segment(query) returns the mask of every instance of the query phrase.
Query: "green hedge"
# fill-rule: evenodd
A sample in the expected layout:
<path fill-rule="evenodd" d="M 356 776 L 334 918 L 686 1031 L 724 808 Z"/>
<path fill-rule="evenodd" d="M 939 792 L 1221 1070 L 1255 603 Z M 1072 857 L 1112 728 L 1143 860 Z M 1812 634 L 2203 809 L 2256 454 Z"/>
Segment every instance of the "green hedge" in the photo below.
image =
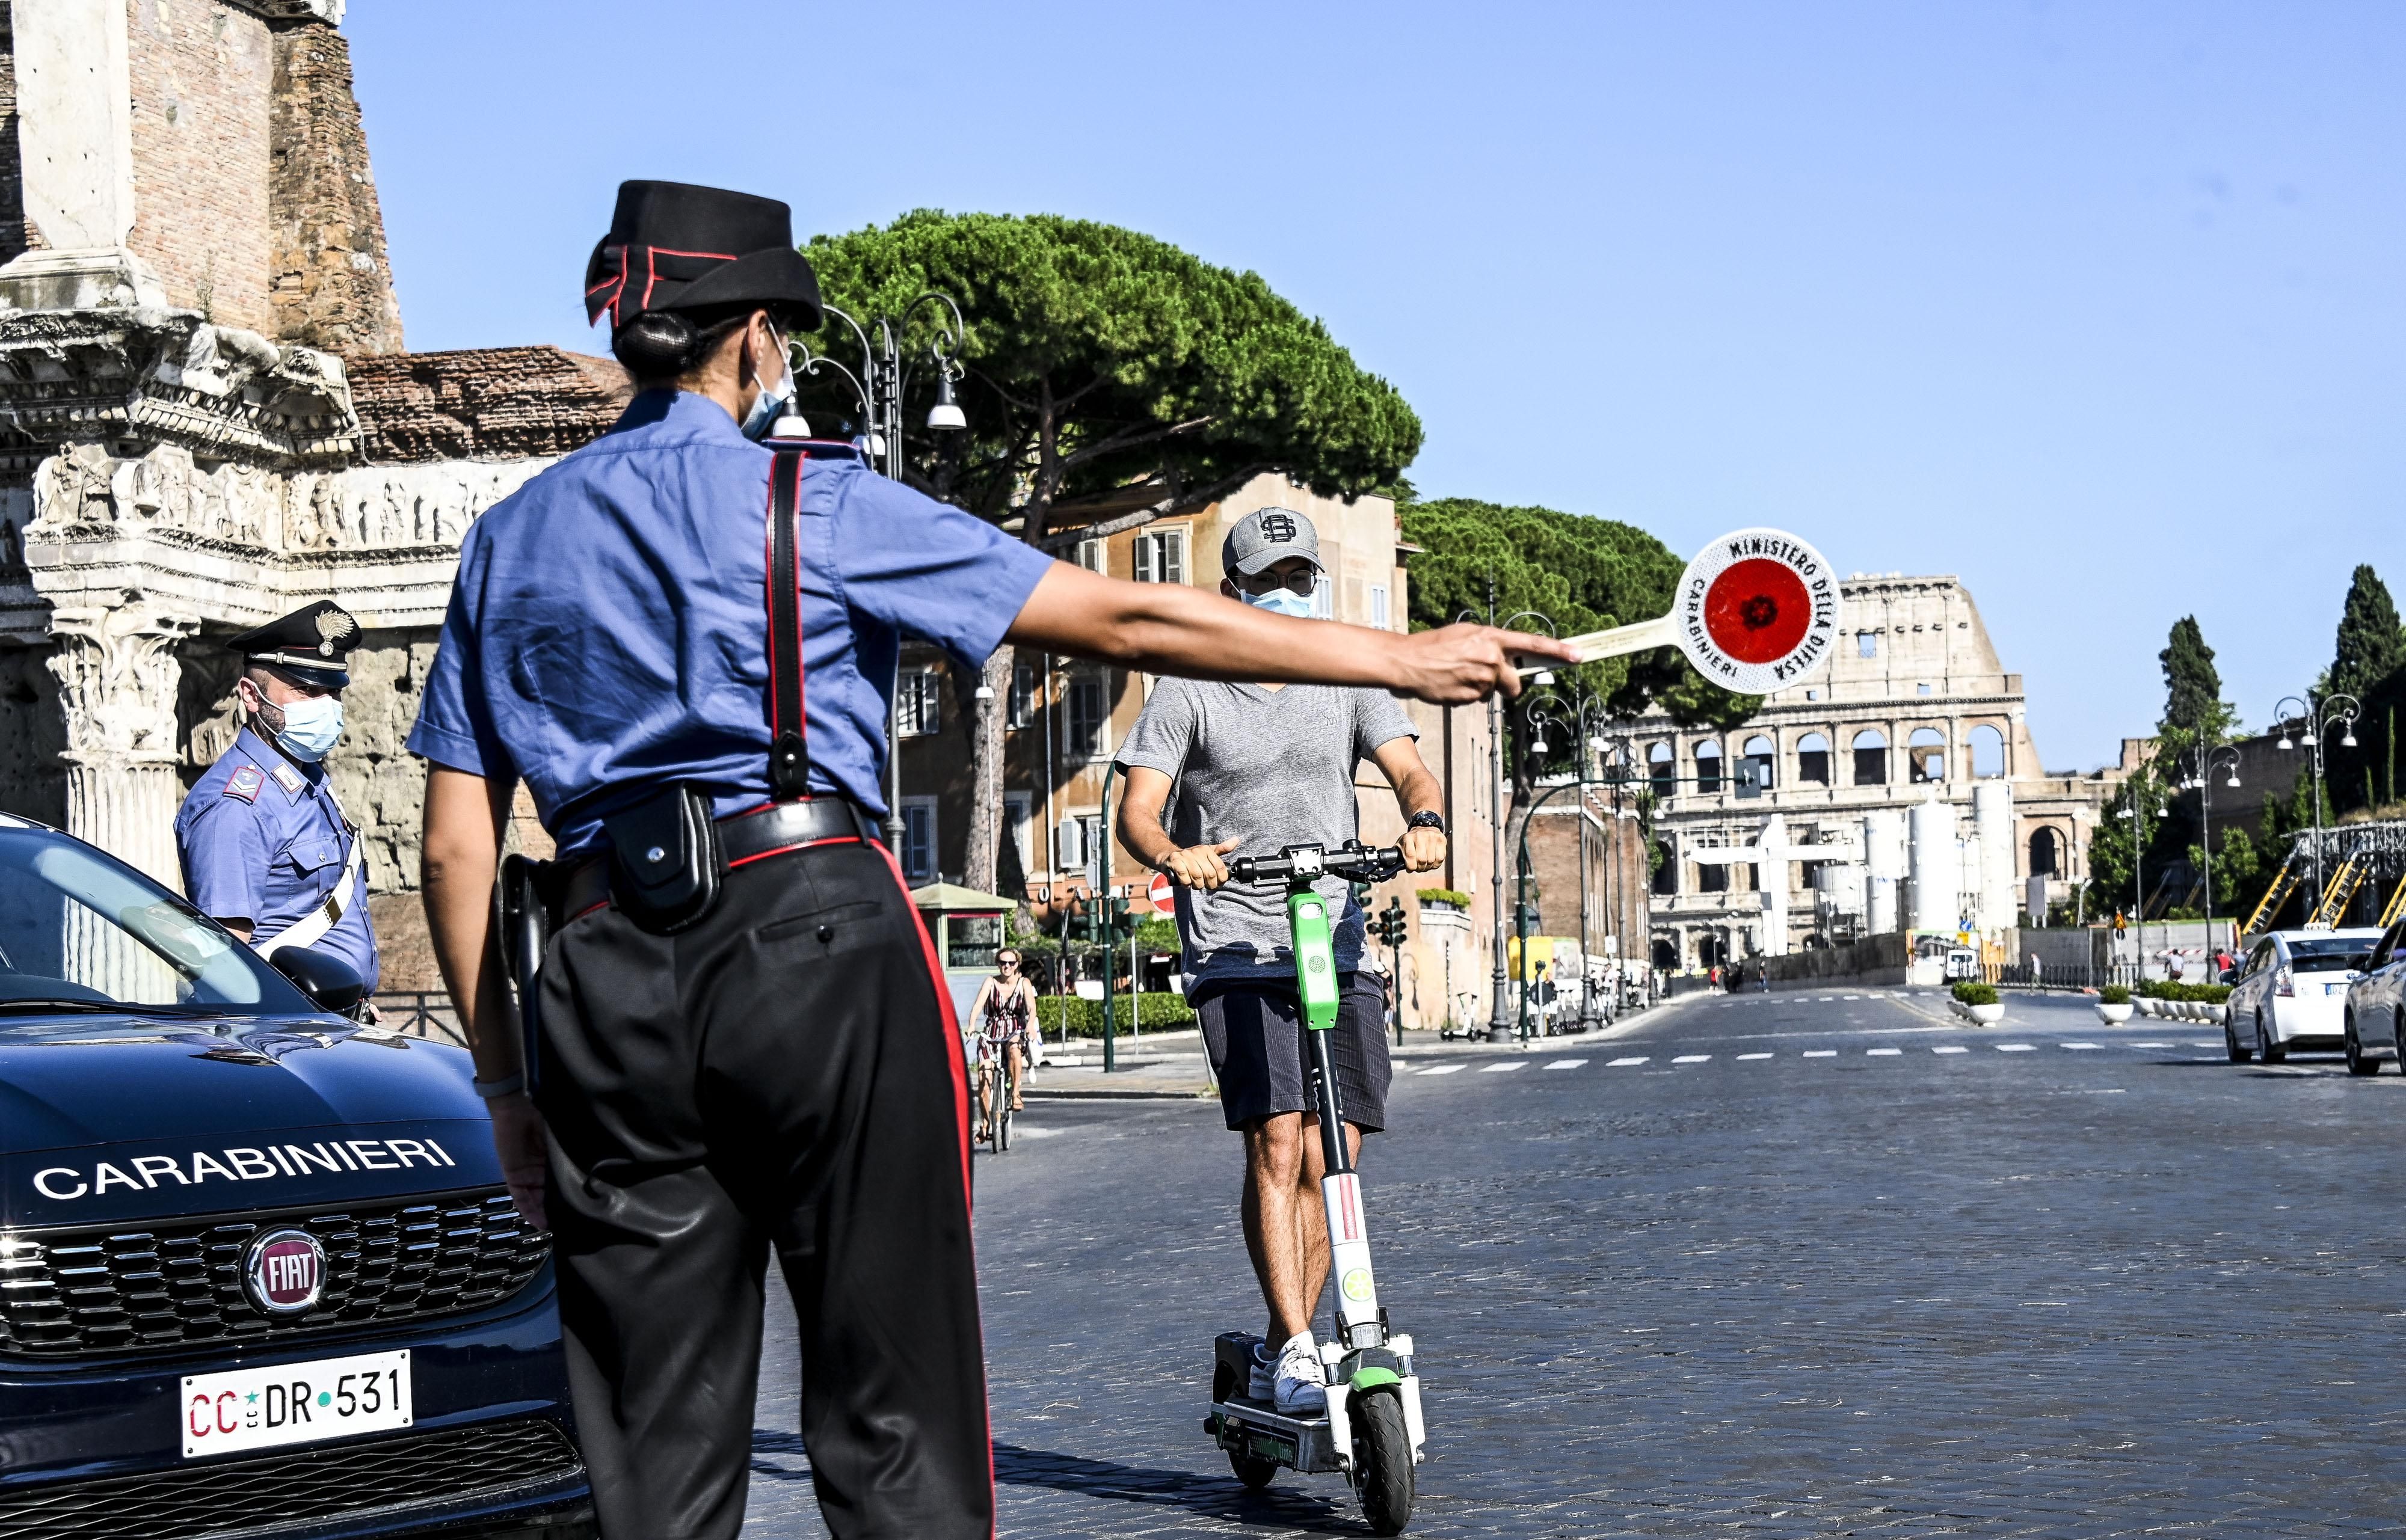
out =
<path fill-rule="evenodd" d="M 1470 906 L 1472 901 L 1469 895 L 1461 891 L 1439 887 L 1426 887 L 1416 890 L 1416 897 L 1422 903 L 1447 903 L 1466 911 Z"/>
<path fill-rule="evenodd" d="M 1982 982 L 1965 981 L 1956 982 L 1952 987 L 1951 993 L 1956 1000 L 1967 1006 L 1983 1006 L 1998 1004 L 1999 996 L 1994 986 Z"/>
<path fill-rule="evenodd" d="M 1071 1036 L 1100 1038 L 1103 1028 L 1103 1002 L 1072 996 L 1040 996 L 1037 1006 L 1040 1026 L 1050 1036 L 1058 1037 L 1066 1011 Z M 1181 996 L 1166 993 L 1147 993 L 1140 996 L 1141 1030 L 1176 1030 L 1194 1027 L 1196 1016 Z M 1123 994 L 1113 997 L 1114 1030 L 1123 1034 L 1130 1030 L 1129 996 Z"/>
<path fill-rule="evenodd" d="M 2122 1005 L 2130 1003 L 2131 992 L 2129 987 L 2118 983 L 2108 983 L 2099 990 L 2100 1002 L 2108 1005 Z"/>
<path fill-rule="evenodd" d="M 2230 986 L 2218 983 L 2198 984 L 2162 981 L 2152 981 L 2141 984 L 2139 993 L 2145 997 L 2169 1001 L 2211 1004 L 2221 1004 L 2226 1002 L 2230 993 Z"/>

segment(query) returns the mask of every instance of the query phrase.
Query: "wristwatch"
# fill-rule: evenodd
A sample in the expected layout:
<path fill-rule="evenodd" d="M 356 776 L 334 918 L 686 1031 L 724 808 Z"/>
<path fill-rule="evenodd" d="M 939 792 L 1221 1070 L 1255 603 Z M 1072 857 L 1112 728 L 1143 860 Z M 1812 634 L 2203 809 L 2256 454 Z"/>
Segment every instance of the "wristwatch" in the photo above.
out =
<path fill-rule="evenodd" d="M 1448 832 L 1443 815 L 1432 810 L 1413 813 L 1408 821 L 1407 828 L 1430 827 L 1443 834 Z"/>

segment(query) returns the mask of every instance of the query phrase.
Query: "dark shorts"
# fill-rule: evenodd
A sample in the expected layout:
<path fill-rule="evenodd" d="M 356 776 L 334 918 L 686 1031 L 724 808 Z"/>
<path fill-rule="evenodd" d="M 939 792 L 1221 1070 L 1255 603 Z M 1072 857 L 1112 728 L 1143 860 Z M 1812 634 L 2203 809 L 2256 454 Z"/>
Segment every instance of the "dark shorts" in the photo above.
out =
<path fill-rule="evenodd" d="M 1204 1044 L 1218 1082 L 1227 1128 L 1237 1131 L 1274 1114 L 1314 1110 L 1317 1104 L 1309 1077 L 1312 1061 L 1295 988 L 1266 980 L 1198 988 L 1196 1007 Z M 1361 970 L 1341 977 L 1339 1010 L 1330 1041 L 1343 1121 L 1370 1133 L 1383 1130 L 1384 1106 L 1392 1073 L 1385 1031 L 1386 998 L 1383 981 L 1375 973 Z"/>

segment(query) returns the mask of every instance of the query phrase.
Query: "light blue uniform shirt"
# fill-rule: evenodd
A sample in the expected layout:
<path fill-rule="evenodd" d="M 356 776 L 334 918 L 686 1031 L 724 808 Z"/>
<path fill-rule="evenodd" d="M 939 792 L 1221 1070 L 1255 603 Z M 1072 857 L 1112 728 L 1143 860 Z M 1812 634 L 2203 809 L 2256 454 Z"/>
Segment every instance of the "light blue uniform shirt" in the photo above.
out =
<path fill-rule="evenodd" d="M 467 534 L 441 639 L 408 750 L 436 764 L 493 779 L 523 779 L 562 856 L 596 847 L 603 817 L 669 782 L 706 788 L 722 817 L 767 798 L 766 514 L 771 451 L 745 439 L 723 407 L 695 393 L 644 392 L 607 434 L 564 459 L 477 518 Z M 981 520 L 884 477 L 844 452 L 805 464 L 798 519 L 810 783 L 815 794 L 840 793 L 882 816 L 888 693 L 902 636 L 929 641 L 971 669 L 992 653 L 1052 560 Z"/>
<path fill-rule="evenodd" d="M 221 920 L 248 920 L 254 944 L 269 941 L 322 904 L 342 877 L 353 840 L 326 779 L 324 765 L 295 763 L 246 726 L 230 750 L 201 776 L 185 799 L 173 825 L 188 897 L 202 912 Z M 313 946 L 345 958 L 374 990 L 379 972 L 378 952 L 367 913 L 367 871 L 363 861 L 341 919 Z"/>

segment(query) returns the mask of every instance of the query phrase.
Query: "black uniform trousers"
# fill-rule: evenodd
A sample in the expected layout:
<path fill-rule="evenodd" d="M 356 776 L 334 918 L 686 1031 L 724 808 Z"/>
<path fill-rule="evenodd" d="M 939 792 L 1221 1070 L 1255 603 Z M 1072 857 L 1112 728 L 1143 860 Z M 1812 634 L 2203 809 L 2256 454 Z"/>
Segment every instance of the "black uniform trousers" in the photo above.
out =
<path fill-rule="evenodd" d="M 993 1533 L 991 1456 L 968 1202 L 967 1095 L 959 1038 L 931 945 L 883 847 L 847 840 L 768 856 L 731 869 L 715 912 L 673 938 L 646 935 L 612 906 L 570 919 L 547 947 L 542 982 L 540 1104 L 551 1134 L 550 1208 L 573 1404 L 604 1540 L 717 1540 L 739 1533 L 746 1499 L 768 1247 L 774 1246 L 799 1322 L 802 1375 L 800 1424 L 825 1522 L 838 1539 L 985 1537 Z"/>

